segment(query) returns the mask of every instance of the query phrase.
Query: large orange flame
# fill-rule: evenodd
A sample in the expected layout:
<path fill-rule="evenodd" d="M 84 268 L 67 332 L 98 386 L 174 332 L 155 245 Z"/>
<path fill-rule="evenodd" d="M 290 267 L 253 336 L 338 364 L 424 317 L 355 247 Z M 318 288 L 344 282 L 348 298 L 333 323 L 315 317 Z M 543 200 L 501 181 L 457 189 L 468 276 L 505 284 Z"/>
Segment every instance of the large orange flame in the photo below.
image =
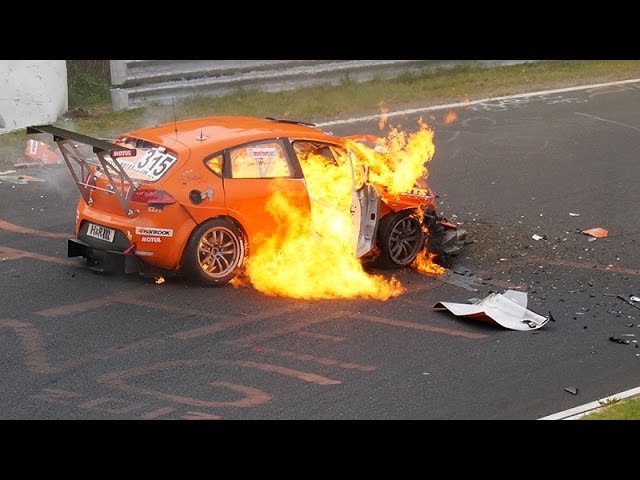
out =
<path fill-rule="evenodd" d="M 269 295 L 306 299 L 367 297 L 383 300 L 402 294 L 405 290 L 396 278 L 388 280 L 380 275 L 371 275 L 364 271 L 362 264 L 353 253 L 350 230 L 351 226 L 348 208 L 346 215 L 338 213 L 334 219 L 320 208 L 312 211 L 312 219 L 284 196 L 276 192 L 269 200 L 268 209 L 279 222 L 280 230 L 263 244 L 259 251 L 247 260 L 246 272 L 255 288 Z"/>
<path fill-rule="evenodd" d="M 445 273 L 446 269 L 435 262 L 436 254 L 423 250 L 418 255 L 412 266 L 417 272 L 429 275 L 441 275 Z"/>
<path fill-rule="evenodd" d="M 428 171 L 425 164 L 431 160 L 435 152 L 435 146 L 433 142 L 434 131 L 420 118 L 418 122 L 420 130 L 408 135 L 396 127 L 392 128 L 385 138 L 379 140 L 378 146 L 383 148 L 372 148 L 358 142 L 350 142 L 349 146 L 359 152 L 369 170 L 369 178 L 372 183 L 384 186 L 390 194 L 395 195 L 410 191 L 414 187 L 417 180 L 421 178 L 425 180 L 428 176 Z"/>
<path fill-rule="evenodd" d="M 246 264 L 246 276 L 256 289 L 268 295 L 307 299 L 347 298 L 362 297 L 384 300 L 403 294 L 405 289 L 396 278 L 388 278 L 366 272 L 361 261 L 354 255 L 353 224 L 350 210 L 353 186 L 351 165 L 346 157 L 328 165 L 326 157 L 311 154 L 301 161 L 311 205 L 311 219 L 305 209 L 291 202 L 286 196 L 276 192 L 268 199 L 267 210 L 277 221 L 280 229 L 248 257 Z M 420 118 L 418 131 L 409 135 L 393 127 L 386 137 L 375 140 L 377 145 L 368 146 L 360 142 L 348 141 L 348 147 L 356 152 L 360 161 L 368 168 L 370 181 L 384 187 L 389 194 L 396 195 L 411 190 L 419 179 L 427 179 L 426 163 L 434 156 L 433 131 Z M 426 251 L 418 257 L 413 266 L 419 272 L 432 274 L 443 273 L 443 269 L 433 262 L 433 255 Z M 242 280 L 235 280 L 234 285 L 242 285 Z"/>

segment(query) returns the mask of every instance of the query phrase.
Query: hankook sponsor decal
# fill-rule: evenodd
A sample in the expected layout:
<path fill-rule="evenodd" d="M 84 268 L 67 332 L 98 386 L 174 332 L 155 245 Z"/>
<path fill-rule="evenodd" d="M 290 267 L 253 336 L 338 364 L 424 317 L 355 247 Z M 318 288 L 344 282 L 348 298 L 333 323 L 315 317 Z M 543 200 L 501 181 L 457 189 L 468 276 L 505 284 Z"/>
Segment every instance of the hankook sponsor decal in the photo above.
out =
<path fill-rule="evenodd" d="M 168 237 L 173 237 L 173 229 L 158 228 L 142 227 L 136 227 L 136 234 L 139 235 L 157 236 Z"/>

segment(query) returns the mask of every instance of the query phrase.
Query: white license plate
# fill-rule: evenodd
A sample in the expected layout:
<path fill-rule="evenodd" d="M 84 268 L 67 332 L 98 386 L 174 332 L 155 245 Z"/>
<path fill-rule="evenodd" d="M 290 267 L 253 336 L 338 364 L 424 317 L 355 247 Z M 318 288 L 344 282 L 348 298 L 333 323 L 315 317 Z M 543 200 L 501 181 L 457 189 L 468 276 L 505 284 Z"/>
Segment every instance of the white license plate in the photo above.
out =
<path fill-rule="evenodd" d="M 111 229 L 101 226 L 90 223 L 87 230 L 87 235 L 107 242 L 113 242 L 115 235 L 115 230 Z"/>

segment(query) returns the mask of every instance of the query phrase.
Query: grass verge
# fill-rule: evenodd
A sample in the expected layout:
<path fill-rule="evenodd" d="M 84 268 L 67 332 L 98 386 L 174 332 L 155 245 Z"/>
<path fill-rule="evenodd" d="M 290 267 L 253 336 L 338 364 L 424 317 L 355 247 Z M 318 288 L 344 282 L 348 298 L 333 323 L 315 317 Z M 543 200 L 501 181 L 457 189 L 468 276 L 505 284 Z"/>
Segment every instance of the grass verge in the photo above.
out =
<path fill-rule="evenodd" d="M 640 398 L 636 397 L 625 401 L 610 402 L 597 410 L 579 418 L 579 420 L 636 420 L 640 419 Z"/>

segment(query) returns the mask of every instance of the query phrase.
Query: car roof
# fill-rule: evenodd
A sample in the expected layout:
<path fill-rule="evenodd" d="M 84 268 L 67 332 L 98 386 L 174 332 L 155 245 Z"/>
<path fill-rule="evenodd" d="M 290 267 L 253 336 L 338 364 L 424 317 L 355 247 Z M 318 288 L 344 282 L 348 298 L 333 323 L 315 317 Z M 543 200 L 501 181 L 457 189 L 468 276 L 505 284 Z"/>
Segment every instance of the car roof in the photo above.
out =
<path fill-rule="evenodd" d="M 283 137 L 302 138 L 340 143 L 339 138 L 309 124 L 293 123 L 296 121 L 242 116 L 213 116 L 209 117 L 170 122 L 152 127 L 148 127 L 129 132 L 123 136 L 140 138 L 175 150 L 180 154 L 186 147 L 196 154 L 200 153 L 206 155 L 237 145 L 259 140 Z"/>

